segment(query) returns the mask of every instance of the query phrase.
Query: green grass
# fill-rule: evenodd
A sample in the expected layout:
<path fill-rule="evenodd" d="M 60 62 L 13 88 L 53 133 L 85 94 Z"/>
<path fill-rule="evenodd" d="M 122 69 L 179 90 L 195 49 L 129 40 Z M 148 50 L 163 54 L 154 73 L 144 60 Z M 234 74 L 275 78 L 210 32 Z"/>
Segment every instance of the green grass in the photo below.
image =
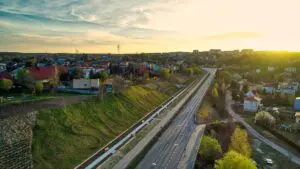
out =
<path fill-rule="evenodd" d="M 79 104 L 66 106 L 66 107 L 51 109 L 45 109 L 39 112 L 35 128 L 33 130 L 33 139 L 32 150 L 34 162 L 34 168 L 40 169 L 53 168 L 73 168 L 93 153 L 113 139 L 155 107 L 159 105 L 162 101 L 166 99 L 167 95 L 161 93 L 154 90 L 150 90 L 139 86 L 135 86 L 130 88 L 115 96 L 108 96 L 102 101 L 95 99 L 83 102 Z"/>

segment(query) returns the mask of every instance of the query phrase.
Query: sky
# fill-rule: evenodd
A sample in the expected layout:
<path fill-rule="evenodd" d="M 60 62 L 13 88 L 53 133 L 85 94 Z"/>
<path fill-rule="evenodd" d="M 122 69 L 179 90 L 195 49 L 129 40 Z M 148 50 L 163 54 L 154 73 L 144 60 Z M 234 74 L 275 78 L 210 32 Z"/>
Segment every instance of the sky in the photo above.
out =
<path fill-rule="evenodd" d="M 64 53 L 73 53 L 77 51 L 81 53 L 117 53 L 117 45 L 120 44 L 120 53 L 158 52 L 184 51 L 216 49 L 229 50 L 248 48 L 260 50 L 289 50 L 298 51 L 300 47 L 300 28 L 299 15 L 300 0 L 295 0 L 0 0 L 0 51 Z"/>

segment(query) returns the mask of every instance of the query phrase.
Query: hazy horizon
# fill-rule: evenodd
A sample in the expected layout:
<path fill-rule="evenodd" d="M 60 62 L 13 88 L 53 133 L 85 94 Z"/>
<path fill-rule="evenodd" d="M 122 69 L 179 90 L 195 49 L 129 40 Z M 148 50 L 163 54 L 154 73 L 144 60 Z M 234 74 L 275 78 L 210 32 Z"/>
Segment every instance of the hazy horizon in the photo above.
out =
<path fill-rule="evenodd" d="M 202 0 L 125 0 L 121 1 L 113 0 L 66 0 L 62 2 L 57 0 L 38 1 L 34 0 L 1 0 L 0 5 L 0 33 L 2 37 L 0 44 L 0 51 L 7 52 L 42 53 L 75 53 L 76 48 L 81 53 L 117 53 L 117 45 L 120 44 L 120 53 L 154 53 L 178 51 L 189 52 L 195 49 L 202 51 L 213 49 L 231 50 L 248 48 L 259 50 L 299 51 L 300 37 L 300 24 L 296 22 L 298 18 L 297 9 L 300 5 L 300 1 L 294 0 L 281 1 L 277 0 L 228 0 L 224 1 L 212 0 L 208 1 Z"/>

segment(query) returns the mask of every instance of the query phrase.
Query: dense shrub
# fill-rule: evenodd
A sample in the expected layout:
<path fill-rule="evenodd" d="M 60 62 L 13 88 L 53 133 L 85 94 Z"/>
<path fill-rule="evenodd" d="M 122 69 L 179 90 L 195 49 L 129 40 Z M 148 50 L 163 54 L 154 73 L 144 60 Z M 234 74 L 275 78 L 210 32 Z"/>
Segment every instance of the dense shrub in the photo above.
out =
<path fill-rule="evenodd" d="M 0 82 L 0 89 L 7 91 L 8 91 L 12 88 L 12 84 L 13 84 L 11 80 L 7 79 L 1 79 Z"/>
<path fill-rule="evenodd" d="M 41 81 L 37 81 L 35 84 L 35 90 L 37 93 L 41 93 L 43 91 L 44 87 L 43 83 Z"/>
<path fill-rule="evenodd" d="M 202 139 L 200 147 L 199 155 L 200 153 L 201 158 L 205 159 L 207 161 L 212 162 L 220 157 L 222 153 L 222 151 L 221 147 L 219 143 L 215 138 L 207 136 L 204 136 Z"/>
<path fill-rule="evenodd" d="M 164 68 L 163 68 L 160 70 L 160 74 L 163 79 L 168 80 L 170 79 L 170 73 L 168 69 Z"/>
<path fill-rule="evenodd" d="M 255 118 L 255 123 L 262 124 L 260 125 L 270 126 L 275 124 L 275 118 L 268 112 L 263 111 L 256 113 Z"/>
<path fill-rule="evenodd" d="M 247 131 L 242 129 L 238 126 L 237 126 L 233 133 L 231 137 L 231 142 L 229 148 L 231 150 L 233 150 L 247 157 L 250 157 L 251 155 L 251 147 L 248 140 L 248 135 Z"/>
<path fill-rule="evenodd" d="M 226 153 L 222 159 L 216 161 L 215 165 L 215 169 L 257 169 L 257 168 L 254 161 L 249 158 L 238 153 L 234 151 L 228 151 L 230 152 Z"/>

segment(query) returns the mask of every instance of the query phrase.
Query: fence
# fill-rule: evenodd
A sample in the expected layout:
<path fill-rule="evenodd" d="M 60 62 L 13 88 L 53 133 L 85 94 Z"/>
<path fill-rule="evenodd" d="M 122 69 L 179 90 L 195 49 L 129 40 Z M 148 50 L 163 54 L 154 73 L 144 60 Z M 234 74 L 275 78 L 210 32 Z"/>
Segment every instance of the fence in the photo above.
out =
<path fill-rule="evenodd" d="M 34 125 L 36 118 L 36 112 L 31 112 L 24 115 L 14 116 L 9 117 L 0 121 L 0 169 L 13 169 L 17 168 L 24 169 L 33 169 L 31 149 L 32 135 L 32 126 Z"/>

